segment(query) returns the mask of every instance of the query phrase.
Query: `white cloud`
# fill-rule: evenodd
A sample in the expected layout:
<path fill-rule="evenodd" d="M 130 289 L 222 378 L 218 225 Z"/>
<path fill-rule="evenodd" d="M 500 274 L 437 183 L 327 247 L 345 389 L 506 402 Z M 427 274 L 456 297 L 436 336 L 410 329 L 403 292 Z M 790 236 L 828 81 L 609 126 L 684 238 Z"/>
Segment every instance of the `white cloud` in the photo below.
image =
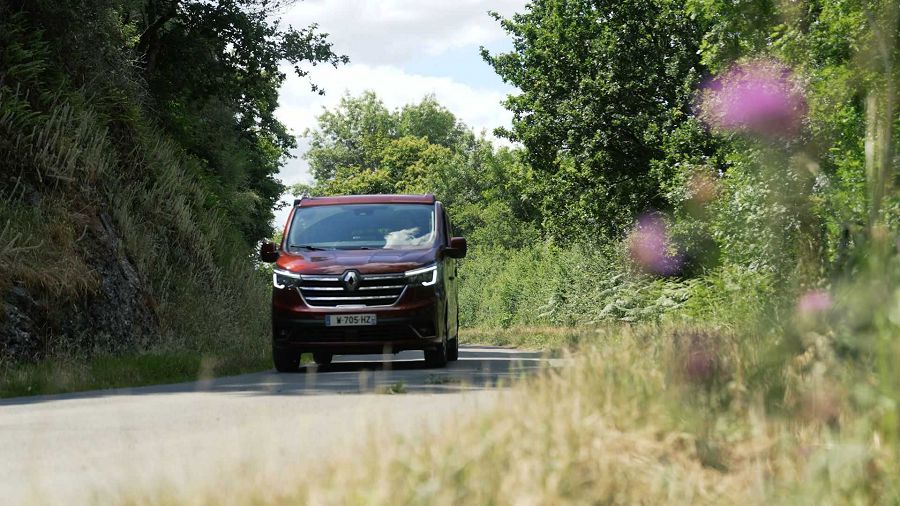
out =
<path fill-rule="evenodd" d="M 523 10 L 526 0 L 307 0 L 296 4 L 284 14 L 284 22 L 299 27 L 317 23 L 322 31 L 328 33 L 337 51 L 348 54 L 353 62 L 375 65 L 386 64 L 403 64 L 411 58 L 423 54 L 435 56 L 450 49 L 468 46 L 488 45 L 506 37 L 498 22 L 488 15 L 488 11 L 495 11 L 504 16 Z"/>
<path fill-rule="evenodd" d="M 337 68 L 323 67 L 316 70 L 312 80 L 327 90 L 327 95 L 321 96 L 311 93 L 308 81 L 290 76 L 281 89 L 281 106 L 278 111 L 278 118 L 298 135 L 306 129 L 316 126 L 316 117 L 326 109 L 335 108 L 345 93 L 355 96 L 369 90 L 374 91 L 390 110 L 420 100 L 430 93 L 460 119 L 478 132 L 486 130 L 490 133 L 496 127 L 509 125 L 512 115 L 500 105 L 507 93 L 507 89 L 494 89 L 476 88 L 449 78 L 411 74 L 392 66 L 373 66 L 362 64 L 351 64 Z"/>
<path fill-rule="evenodd" d="M 476 132 L 486 131 L 489 136 L 495 127 L 510 125 L 512 115 L 499 104 L 512 89 L 498 82 L 475 85 L 465 82 L 468 75 L 483 70 L 470 67 L 483 64 L 478 59 L 454 64 L 453 77 L 426 75 L 404 70 L 404 66 L 426 57 L 440 64 L 442 54 L 456 49 L 476 56 L 479 45 L 490 46 L 507 40 L 508 36 L 486 12 L 493 9 L 505 17 L 524 9 L 525 0 L 307 0 L 296 4 L 284 14 L 282 22 L 297 27 L 318 23 L 321 32 L 327 32 L 336 52 L 348 54 L 352 63 L 338 67 L 320 66 L 310 68 L 310 79 L 328 92 L 324 97 L 311 93 L 308 80 L 299 78 L 288 68 L 283 69 L 288 76 L 281 90 L 278 118 L 298 136 L 316 125 L 316 117 L 326 109 L 334 108 L 345 93 L 355 96 L 367 90 L 374 91 L 390 110 L 415 102 L 430 94 Z M 299 136 L 296 156 L 281 170 L 280 177 L 286 185 L 311 181 L 307 163 L 301 158 L 309 144 Z M 287 209 L 276 214 L 276 227 L 285 221 Z M 288 202 L 294 198 L 288 194 L 283 200 Z"/>
<path fill-rule="evenodd" d="M 485 131 L 489 136 L 495 127 L 510 125 L 512 116 L 500 103 L 507 93 L 505 89 L 480 89 L 447 78 L 410 74 L 391 66 L 372 66 L 361 64 L 350 64 L 336 68 L 318 68 L 313 78 L 315 82 L 326 89 L 328 93 L 322 96 L 311 93 L 308 82 L 295 76 L 288 78 L 281 90 L 281 106 L 277 112 L 278 119 L 299 136 L 308 128 L 315 128 L 317 116 L 327 109 L 335 108 L 345 93 L 355 96 L 369 90 L 373 90 L 390 110 L 411 103 L 417 102 L 431 93 L 440 103 L 477 132 Z M 290 160 L 280 173 L 280 178 L 287 185 L 311 181 L 306 161 L 301 156 L 308 147 L 304 137 L 298 137 L 297 159 Z M 276 223 L 283 222 L 288 213 L 282 212 L 276 216 Z M 294 196 L 287 195 L 285 201 L 290 201 Z"/>

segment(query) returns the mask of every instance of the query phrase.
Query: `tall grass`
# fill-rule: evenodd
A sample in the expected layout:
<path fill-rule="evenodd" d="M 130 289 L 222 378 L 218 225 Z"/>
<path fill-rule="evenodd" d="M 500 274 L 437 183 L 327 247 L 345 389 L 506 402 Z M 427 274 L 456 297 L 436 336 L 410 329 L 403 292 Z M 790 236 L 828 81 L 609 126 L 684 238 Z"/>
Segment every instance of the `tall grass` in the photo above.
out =
<path fill-rule="evenodd" d="M 132 158 L 147 176 L 138 179 L 120 178 L 112 180 L 109 192 L 112 212 L 126 246 L 140 271 L 148 274 L 147 278 L 155 294 L 165 339 L 173 349 L 216 350 L 265 355 L 269 323 L 267 302 L 270 288 L 267 277 L 255 269 L 251 251 L 225 217 L 223 210 L 208 206 L 211 196 L 192 172 L 192 160 L 179 153 L 173 145 L 151 130 L 138 129 L 138 144 Z"/>
<path fill-rule="evenodd" d="M 732 328 L 756 321 L 779 303 L 777 286 L 771 273 L 733 265 L 720 267 L 696 278 L 659 278 L 644 274 L 631 263 L 623 244 L 593 247 L 560 247 L 549 245 L 528 246 L 517 250 L 473 248 L 461 269 L 461 323 L 470 327 L 503 328 L 518 325 L 590 325 L 619 322 L 705 321 Z"/>
<path fill-rule="evenodd" d="M 644 324 L 583 331 L 572 365 L 546 371 L 519 384 L 491 410 L 448 421 L 428 437 L 377 437 L 360 450 L 305 467 L 298 463 L 278 466 L 275 475 L 252 469 L 240 480 L 221 475 L 222 480 L 179 491 L 162 488 L 149 495 L 126 496 L 127 503 L 190 504 L 695 504 L 894 504 L 900 497 L 896 476 L 900 469 L 897 441 L 875 429 L 888 411 L 859 403 L 853 390 L 836 387 L 834 378 L 854 375 L 853 367 L 835 362 L 813 344 L 794 361 L 775 363 L 759 350 L 777 346 L 778 338 L 692 326 Z M 791 402 L 775 404 L 766 398 L 776 382 Z"/>
<path fill-rule="evenodd" d="M 205 181 L 200 163 L 176 147 L 143 113 L 140 86 L 99 92 L 75 87 L 63 70 L 55 67 L 42 33 L 31 28 L 23 14 L 0 18 L 3 46 L 0 50 L 0 142 L 4 179 L 0 181 L 0 291 L 18 283 L 51 307 L 71 307 L 101 295 L 99 275 L 93 266 L 99 254 L 115 260 L 144 293 L 144 303 L 159 324 L 158 337 L 150 342 L 134 343 L 131 352 L 196 352 L 264 357 L 268 330 L 267 306 L 268 284 L 266 277 L 256 271 L 250 246 L 244 243 Z M 90 347 L 80 350 L 51 339 L 45 355 L 96 352 Z M 124 62 L 106 62 L 123 79 L 135 71 Z M 130 336 L 115 336 L 126 343 Z"/>

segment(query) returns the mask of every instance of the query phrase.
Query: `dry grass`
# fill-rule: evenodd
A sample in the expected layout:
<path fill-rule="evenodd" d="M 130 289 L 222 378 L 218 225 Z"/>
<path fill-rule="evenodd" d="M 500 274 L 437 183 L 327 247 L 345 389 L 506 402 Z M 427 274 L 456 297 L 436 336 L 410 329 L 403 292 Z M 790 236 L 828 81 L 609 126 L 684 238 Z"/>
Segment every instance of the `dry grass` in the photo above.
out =
<path fill-rule="evenodd" d="M 284 468 L 274 477 L 247 470 L 243 481 L 227 475 L 191 494 L 161 489 L 158 495 L 131 497 L 125 502 L 171 504 L 628 504 L 887 504 L 898 492 L 892 478 L 897 470 L 896 450 L 882 446 L 862 415 L 842 407 L 838 426 L 830 417 L 806 410 L 767 414 L 761 395 L 747 379 L 758 365 L 743 357 L 732 337 L 681 329 L 675 332 L 655 327 L 637 330 L 601 331 L 580 346 L 574 366 L 548 371 L 515 387 L 495 410 L 454 421 L 427 439 L 372 439 L 360 453 L 339 456 L 313 470 Z M 697 361 L 696 354 L 712 349 L 718 355 L 714 361 Z M 715 362 L 716 367 L 700 367 Z"/>
<path fill-rule="evenodd" d="M 461 330 L 461 342 L 468 344 L 474 344 L 498 346 L 508 346 L 531 350 L 550 350 L 554 351 L 567 350 L 573 350 L 579 343 L 588 341 L 604 332 L 604 327 L 531 326 L 516 326 L 508 328 L 465 328 Z"/>
<path fill-rule="evenodd" d="M 77 222 L 81 216 L 68 213 L 56 202 L 42 202 L 40 206 L 31 207 L 13 206 L 0 198 L 0 288 L 8 288 L 16 280 L 30 289 L 40 290 L 57 297 L 73 299 L 95 291 L 100 284 L 96 274 L 88 267 L 78 249 L 79 234 L 86 225 Z"/>

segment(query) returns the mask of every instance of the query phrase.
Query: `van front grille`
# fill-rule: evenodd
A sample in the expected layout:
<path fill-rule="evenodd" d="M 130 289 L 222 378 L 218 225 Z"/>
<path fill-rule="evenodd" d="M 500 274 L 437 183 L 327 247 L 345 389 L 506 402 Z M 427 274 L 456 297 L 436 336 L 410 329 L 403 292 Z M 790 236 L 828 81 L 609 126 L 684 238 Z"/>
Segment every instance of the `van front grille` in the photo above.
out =
<path fill-rule="evenodd" d="M 301 275 L 298 290 L 301 296 L 308 305 L 314 307 L 364 307 L 387 306 L 395 304 L 405 291 L 406 285 L 404 274 L 356 274 L 356 284 L 344 282 L 345 273 L 341 275 Z"/>
<path fill-rule="evenodd" d="M 419 334 L 411 325 L 381 324 L 376 326 L 364 327 L 320 327 L 299 329 L 292 334 L 292 339 L 299 342 L 308 341 L 337 342 L 407 340 L 425 337 L 430 337 L 434 334 Z"/>

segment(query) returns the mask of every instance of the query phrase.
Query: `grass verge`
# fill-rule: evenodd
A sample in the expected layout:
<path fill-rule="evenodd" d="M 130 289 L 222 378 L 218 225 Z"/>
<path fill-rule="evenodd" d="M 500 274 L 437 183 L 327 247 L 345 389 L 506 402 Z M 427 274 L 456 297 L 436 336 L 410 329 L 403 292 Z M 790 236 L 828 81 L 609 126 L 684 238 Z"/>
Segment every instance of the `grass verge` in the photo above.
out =
<path fill-rule="evenodd" d="M 122 356 L 118 357 L 106 356 L 83 362 L 72 361 L 62 362 L 47 360 L 34 364 L 11 366 L 6 371 L 0 371 L 0 398 L 67 393 L 83 391 L 184 382 L 271 369 L 271 361 L 269 356 L 233 355 L 215 355 L 195 353 L 160 353 Z"/>
<path fill-rule="evenodd" d="M 894 504 L 900 495 L 895 478 L 900 472 L 897 444 L 872 433 L 873 422 L 880 415 L 854 406 L 849 393 L 828 383 L 819 373 L 794 375 L 796 363 L 788 363 L 782 374 L 775 371 L 762 354 L 749 352 L 772 344 L 710 329 L 646 326 L 597 331 L 578 345 L 573 365 L 546 371 L 517 385 L 491 410 L 451 420 L 426 445 L 416 438 L 374 437 L 358 452 L 315 463 L 315 470 L 279 467 L 278 476 L 266 476 L 263 470 L 243 469 L 241 478 L 222 476 L 219 483 L 204 484 L 202 490 L 190 492 L 161 489 L 153 496 L 124 497 L 126 503 L 141 504 L 501 504 Z M 778 377 L 786 382 L 784 399 L 797 399 L 773 410 L 763 394 Z M 821 370 L 829 360 L 810 347 L 803 360 L 819 364 L 810 370 Z M 273 492 L 272 479 L 282 485 L 292 476 L 295 484 L 284 492 Z"/>
<path fill-rule="evenodd" d="M 265 354 L 235 354 L 188 352 L 163 352 L 120 356 L 104 356 L 85 361 L 71 359 L 66 361 L 46 360 L 33 364 L 12 365 L 0 370 L 0 398 L 68 393 L 92 390 L 143 386 L 181 382 L 267 370 L 271 368 L 271 358 Z M 517 347 L 527 349 L 545 349 L 555 351 L 573 347 L 579 342 L 597 334 L 597 329 L 571 327 L 518 327 L 507 329 L 465 329 L 461 336 L 465 343 Z M 392 385 L 387 393 L 406 393 L 402 384 L 397 389 Z M 303 361 L 308 362 L 312 358 L 304 354 Z"/>
<path fill-rule="evenodd" d="M 544 350 L 552 352 L 557 352 L 568 349 L 572 350 L 581 342 L 589 339 L 603 332 L 603 327 L 589 327 L 515 326 L 508 328 L 465 328 L 461 330 L 460 336 L 462 344 L 514 347 L 529 350 Z"/>

